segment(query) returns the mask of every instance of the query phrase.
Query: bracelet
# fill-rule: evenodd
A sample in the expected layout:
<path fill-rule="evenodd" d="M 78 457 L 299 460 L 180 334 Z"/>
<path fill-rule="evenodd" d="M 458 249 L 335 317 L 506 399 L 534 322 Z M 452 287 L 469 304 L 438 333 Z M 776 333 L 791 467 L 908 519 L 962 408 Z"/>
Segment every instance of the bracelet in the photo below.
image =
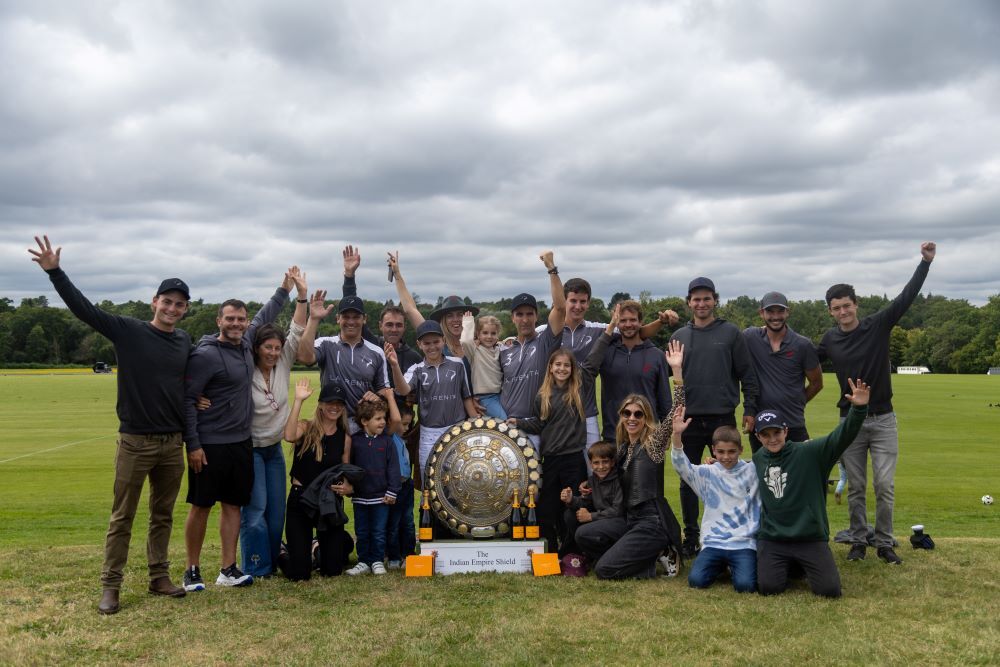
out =
<path fill-rule="evenodd" d="M 296 302 L 299 303 L 307 303 L 308 301 L 308 299 L 296 299 Z"/>
<path fill-rule="evenodd" d="M 557 266 L 553 266 L 552 268 L 548 270 L 548 274 L 553 275 L 558 275 L 558 268 Z"/>

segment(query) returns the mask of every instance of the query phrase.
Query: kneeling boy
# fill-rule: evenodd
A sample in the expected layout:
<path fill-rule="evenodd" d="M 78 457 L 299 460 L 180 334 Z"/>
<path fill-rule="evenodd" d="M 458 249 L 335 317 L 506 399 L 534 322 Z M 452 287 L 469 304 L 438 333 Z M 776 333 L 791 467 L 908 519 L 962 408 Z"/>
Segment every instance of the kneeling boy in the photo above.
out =
<path fill-rule="evenodd" d="M 688 578 L 689 585 L 694 588 L 708 588 L 728 565 L 731 572 L 733 586 L 737 592 L 754 592 L 757 582 L 757 549 L 755 537 L 760 525 L 760 503 L 756 470 L 750 462 L 741 460 L 742 447 L 740 433 L 734 426 L 723 426 L 716 429 L 712 437 L 712 451 L 717 463 L 701 465 L 692 465 L 684 452 L 680 435 L 692 421 L 684 418 L 684 407 L 679 405 L 674 421 L 674 436 L 671 451 L 671 461 L 682 480 L 688 484 L 702 500 L 705 508 L 701 526 L 701 549 L 693 563 Z"/>
<path fill-rule="evenodd" d="M 589 557 L 594 558 L 608 549 L 626 530 L 624 515 L 624 498 L 615 463 L 616 446 L 608 442 L 599 441 L 590 446 L 587 453 L 593 471 L 586 483 L 591 492 L 587 496 L 574 495 L 572 488 L 566 487 L 561 491 L 560 498 L 568 507 L 565 513 L 566 536 L 559 554 L 560 558 L 570 553 L 578 553 L 582 546 Z M 577 537 L 581 538 L 578 546 Z"/>
<path fill-rule="evenodd" d="M 870 389 L 860 378 L 855 382 L 847 380 L 852 393 L 844 395 L 852 406 L 846 417 L 835 430 L 827 436 L 802 443 L 786 442 L 787 424 L 782 415 L 774 410 L 765 410 L 756 416 L 755 431 L 763 446 L 752 457 L 757 472 L 762 506 L 761 525 L 758 535 L 758 585 L 760 593 L 765 595 L 781 593 L 786 589 L 790 567 L 797 563 L 802 567 L 813 593 L 828 597 L 839 597 L 841 593 L 840 577 L 829 546 L 829 530 L 826 506 L 826 490 L 829 473 L 846 448 L 853 442 L 865 420 Z"/>

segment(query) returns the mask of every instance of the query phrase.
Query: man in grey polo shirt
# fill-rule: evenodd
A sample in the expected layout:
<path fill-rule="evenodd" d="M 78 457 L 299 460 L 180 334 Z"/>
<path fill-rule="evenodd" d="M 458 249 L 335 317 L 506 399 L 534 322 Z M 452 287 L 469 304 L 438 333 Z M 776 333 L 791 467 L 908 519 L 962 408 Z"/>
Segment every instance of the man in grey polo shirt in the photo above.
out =
<path fill-rule="evenodd" d="M 534 399 L 544 378 L 549 357 L 561 344 L 566 314 L 566 302 L 552 250 L 539 255 L 549 274 L 552 306 L 548 316 L 548 326 L 541 332 L 536 332 L 537 316 L 537 301 L 532 295 L 525 293 L 515 296 L 511 304 L 512 319 L 517 331 L 517 337 L 512 346 L 502 351 L 500 357 L 503 378 L 501 390 L 501 404 L 509 418 L 531 418 Z M 538 436 L 528 436 L 538 447 Z"/>
<path fill-rule="evenodd" d="M 388 400 L 392 399 L 384 351 L 362 337 L 362 330 L 366 320 L 362 299 L 356 296 L 346 296 L 339 302 L 337 320 L 341 333 L 335 336 L 315 338 L 318 324 L 334 307 L 323 305 L 324 292 L 318 292 L 311 301 L 309 319 L 299 344 L 297 360 L 308 365 L 319 363 L 321 384 L 325 386 L 332 382 L 338 383 L 344 388 L 347 399 L 349 430 L 352 434 L 359 429 L 353 418 L 357 404 L 368 390 L 383 395 Z"/>
<path fill-rule="evenodd" d="M 822 371 L 817 353 L 811 341 L 791 329 L 786 322 L 790 311 L 786 297 L 778 292 L 768 292 L 762 299 L 759 313 L 765 324 L 761 327 L 748 327 L 742 332 L 758 378 L 760 397 L 757 405 L 767 409 L 776 409 L 786 418 L 788 425 L 788 440 L 796 442 L 804 442 L 810 439 L 805 424 L 804 412 L 806 403 L 819 393 L 823 386 Z M 749 436 L 752 451 L 756 452 L 762 445 L 752 431 Z"/>

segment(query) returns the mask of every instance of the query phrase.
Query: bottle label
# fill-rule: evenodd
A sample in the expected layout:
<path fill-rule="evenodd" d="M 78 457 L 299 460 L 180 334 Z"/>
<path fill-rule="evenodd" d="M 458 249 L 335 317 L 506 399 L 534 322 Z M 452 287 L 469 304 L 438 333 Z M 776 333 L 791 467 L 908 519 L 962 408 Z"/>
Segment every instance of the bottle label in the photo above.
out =
<path fill-rule="evenodd" d="M 421 527 L 419 530 L 419 541 L 423 542 L 428 541 L 432 541 L 433 537 L 433 532 L 432 528 L 427 528 Z"/>
<path fill-rule="evenodd" d="M 528 539 L 539 539 L 540 535 L 540 531 L 538 526 L 528 526 L 524 529 L 525 531 L 525 537 Z"/>
<path fill-rule="evenodd" d="M 516 540 L 520 539 L 524 539 L 525 535 L 525 528 L 522 526 L 512 526 L 512 532 L 511 537 Z"/>

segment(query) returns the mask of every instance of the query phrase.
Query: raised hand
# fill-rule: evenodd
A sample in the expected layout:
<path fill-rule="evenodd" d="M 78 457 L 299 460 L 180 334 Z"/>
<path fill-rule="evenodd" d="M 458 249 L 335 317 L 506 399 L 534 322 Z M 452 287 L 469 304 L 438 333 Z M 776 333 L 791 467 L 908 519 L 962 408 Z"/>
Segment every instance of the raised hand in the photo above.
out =
<path fill-rule="evenodd" d="M 614 332 L 618 325 L 620 317 L 620 303 L 617 303 L 613 308 L 611 315 L 611 319 L 606 329 L 606 333 L 610 336 Z"/>
<path fill-rule="evenodd" d="M 310 386 L 309 379 L 304 378 L 297 381 L 294 392 L 294 399 L 300 401 L 304 401 L 312 395 L 313 391 Z"/>
<path fill-rule="evenodd" d="M 348 244 L 342 251 L 344 271 L 344 275 L 347 277 L 354 277 L 355 274 L 360 265 L 361 261 L 360 249 Z"/>
<path fill-rule="evenodd" d="M 680 367 L 682 366 L 684 353 L 684 346 L 679 340 L 670 340 L 665 353 L 665 358 L 667 363 L 671 368 Z"/>
<path fill-rule="evenodd" d="M 685 419 L 686 411 L 684 405 L 678 405 L 674 410 L 672 417 L 672 440 L 674 449 L 682 449 L 681 435 L 691 423 L 692 418 Z"/>
<path fill-rule="evenodd" d="M 327 294 L 325 290 L 317 290 L 310 299 L 309 308 L 309 316 L 311 319 L 322 320 L 330 314 L 334 308 L 334 304 L 324 305 Z"/>
<path fill-rule="evenodd" d="M 398 359 L 396 351 L 394 347 L 390 342 L 386 342 L 384 346 L 384 351 L 387 363 L 394 366 L 398 366 Z"/>
<path fill-rule="evenodd" d="M 399 253 L 397 250 L 395 253 L 387 252 L 387 263 L 390 269 L 397 280 L 401 277 L 399 266 Z"/>
<path fill-rule="evenodd" d="M 308 285 L 306 279 L 306 274 L 300 270 L 299 266 L 291 266 L 286 273 L 286 277 L 293 283 L 300 298 L 305 298 L 308 293 Z"/>
<path fill-rule="evenodd" d="M 921 255 L 923 260 L 928 262 L 932 262 L 936 254 L 936 242 L 925 242 L 921 244 Z"/>
<path fill-rule="evenodd" d="M 37 263 L 44 271 L 52 270 L 59 267 L 61 248 L 60 246 L 53 252 L 49 239 L 46 234 L 40 240 L 36 235 L 34 238 L 40 250 L 28 249 L 28 252 L 33 255 L 32 260 Z"/>
<path fill-rule="evenodd" d="M 666 324 L 671 327 L 675 326 L 679 321 L 679 316 L 673 309 L 667 309 L 658 313 L 658 315 L 660 322 Z"/>
<path fill-rule="evenodd" d="M 539 257 L 544 264 L 546 268 L 550 270 L 555 267 L 554 260 L 554 254 L 552 250 L 548 250 L 542 253 L 541 253 Z"/>
<path fill-rule="evenodd" d="M 852 404 L 859 407 L 868 404 L 870 397 L 870 387 L 863 380 L 859 378 L 855 381 L 848 377 L 848 384 L 851 392 L 843 396 Z"/>

